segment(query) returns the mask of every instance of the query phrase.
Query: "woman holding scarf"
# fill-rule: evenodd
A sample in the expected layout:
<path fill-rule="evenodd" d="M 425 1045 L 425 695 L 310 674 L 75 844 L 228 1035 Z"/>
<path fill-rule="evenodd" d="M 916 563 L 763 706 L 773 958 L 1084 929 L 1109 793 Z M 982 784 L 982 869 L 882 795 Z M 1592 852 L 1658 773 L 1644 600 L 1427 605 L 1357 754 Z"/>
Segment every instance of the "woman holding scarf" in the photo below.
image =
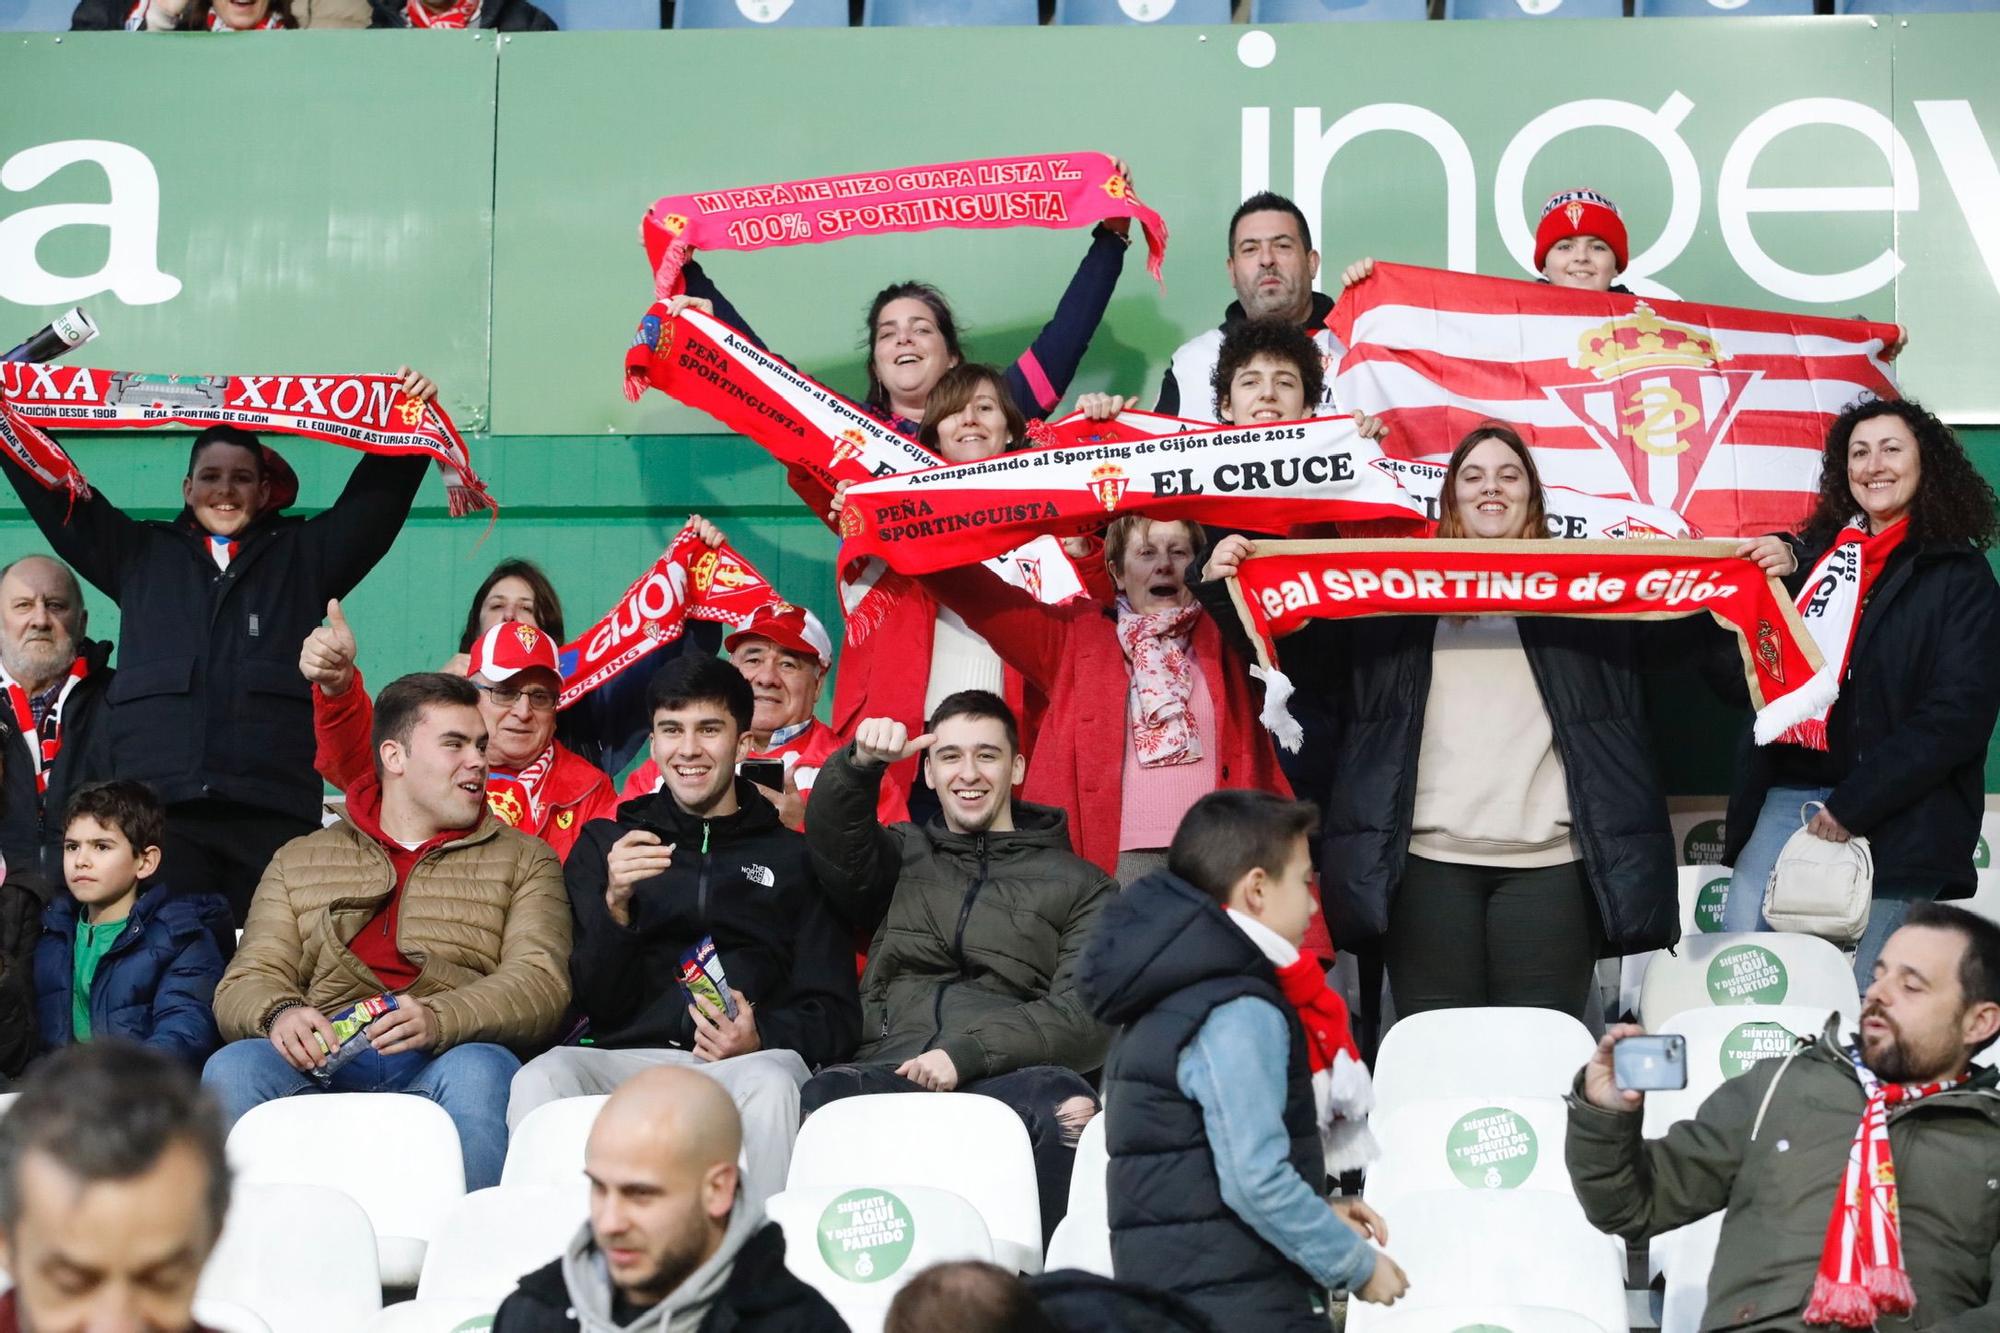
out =
<path fill-rule="evenodd" d="M 1727 930 L 1762 930 L 1761 896 L 1784 843 L 1802 825 L 1833 842 L 1868 837 L 1874 865 L 1874 903 L 1855 958 L 1858 984 L 1868 987 L 1881 946 L 1915 901 L 1970 896 L 1984 800 L 1983 764 L 2000 706 L 2000 591 L 1985 554 L 2000 533 L 1994 490 L 1976 471 L 1949 426 L 1915 402 L 1870 400 L 1852 406 L 1836 420 L 1827 435 L 1817 509 L 1801 531 L 1747 542 L 1743 551 L 1799 594 L 1801 613 L 1840 685 L 1832 709 L 1763 747 L 1744 741 L 1727 813 L 1725 862 L 1735 867 L 1723 921 Z"/>
<path fill-rule="evenodd" d="M 1657 649 L 1709 631 L 1698 618 L 1650 625 L 1557 618 L 1389 616 L 1309 623 L 1287 641 L 1293 681 L 1331 720 L 1320 873 L 1330 934 L 1340 949 L 1380 948 L 1399 1015 L 1447 1007 L 1524 1004 L 1587 1017 L 1597 957 L 1666 946 L 1677 939 L 1676 873 L 1666 807 L 1648 737 L 1640 667 L 1675 654 Z M 1511 541 L 1545 535 L 1541 482 L 1530 451 L 1514 430 L 1489 422 L 1457 443 L 1442 484 L 1439 540 Z M 1203 575 L 1211 580 L 1229 576 L 1254 545 L 1237 536 L 1219 544 Z"/>

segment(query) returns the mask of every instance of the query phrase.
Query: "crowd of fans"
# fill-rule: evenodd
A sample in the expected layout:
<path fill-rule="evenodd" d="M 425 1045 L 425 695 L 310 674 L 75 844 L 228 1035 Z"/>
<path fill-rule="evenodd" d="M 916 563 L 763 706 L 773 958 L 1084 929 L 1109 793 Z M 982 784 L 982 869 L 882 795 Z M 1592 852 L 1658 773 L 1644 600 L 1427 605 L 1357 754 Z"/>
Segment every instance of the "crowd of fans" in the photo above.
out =
<path fill-rule="evenodd" d="M 1327 977 L 1328 942 L 1383 958 L 1396 1009 L 1540 1005 L 1601 1025 L 1596 960 L 1672 944 L 1677 916 L 1673 845 L 1644 713 L 1645 671 L 1702 669 L 1743 695 L 1734 642 L 1708 623 L 1404 616 L 1311 624 L 1291 657 L 1308 742 L 1297 757 L 1274 749 L 1225 581 L 1263 538 L 1130 514 L 1069 545 L 1081 591 L 1050 605 L 978 565 L 908 580 L 848 569 L 842 602 L 886 594 L 871 641 L 841 654 L 828 725 L 816 717 L 835 643 L 810 611 L 775 599 L 719 640 L 695 630 L 572 708 L 559 710 L 562 603 L 541 569 L 507 560 L 478 589 L 452 660 L 367 693 L 357 662 L 368 634 L 339 605 L 397 539 L 424 462 L 366 456 L 332 505 L 302 520 L 289 467 L 254 435 L 217 425 L 194 439 L 177 520 L 136 521 L 99 491 L 74 500 L 0 464 L 52 549 L 0 569 L 0 683 L 8 693 L 0 831 L 0 1067 L 47 1066 L 0 1128 L 0 1226 L 23 1305 L 60 1298 L 33 1270 L 95 1191 L 178 1190 L 176 1274 L 198 1272 L 227 1192 L 216 1143 L 250 1107 L 289 1095 L 398 1090 L 434 1099 L 458 1126 L 468 1189 L 497 1183 L 511 1128 L 552 1099 L 612 1093 L 589 1143 L 593 1224 L 500 1311 L 501 1331 L 623 1326 L 650 1309 L 676 1329 L 728 1308 L 748 1327 L 840 1327 L 820 1298 L 788 1277 L 761 1202 L 782 1187 L 801 1117 L 856 1093 L 982 1094 L 1019 1114 L 1032 1142 L 1046 1231 L 1062 1217 L 1077 1138 L 1107 1103 L 1113 1257 L 1125 1293 L 1193 1326 L 1323 1328 L 1329 1293 L 1389 1303 L 1405 1289 L 1383 1218 L 1357 1201 L 1326 1205 L 1327 1177 L 1367 1161 L 1365 1054 Z M 1821 802 L 1815 835 L 1873 842 L 1876 918 L 1855 962 L 1868 1001 L 1854 1046 L 1840 1032 L 1731 1084 L 1681 1130 L 1641 1148 L 1636 1098 L 1609 1082 L 1613 1025 L 1573 1099 L 1571 1163 L 1591 1218 L 1635 1239 L 1725 1207 L 1739 1236 L 1717 1297 L 1786 1329 L 1820 1253 L 1803 1198 L 1831 1201 L 1853 1120 L 1905 1098 L 1903 1225 L 1911 1280 L 1932 1314 L 2000 1308 L 1989 1261 L 2000 1225 L 1985 1164 L 2000 1148 L 1994 1077 L 1967 1064 L 2000 1028 L 2000 928 L 1932 900 L 1969 895 L 2000 682 L 2000 590 L 1985 560 L 2000 514 L 1949 428 L 1909 400 L 1850 407 L 1826 437 L 1820 505 L 1801 531 L 1744 542 L 1738 555 L 1795 585 L 1857 511 L 1874 534 L 1904 527 L 1874 582 L 1823 751 L 1745 744 L 1729 822 L 1734 926 L 1762 927 L 1752 867 L 1803 800 Z M 893 284 L 870 304 L 867 405 L 954 462 L 1016 449 L 1064 395 L 1118 280 L 1127 238 L 1101 225 L 1048 325 L 1008 368 L 966 364 L 948 300 L 927 283 Z M 1319 258 L 1299 208 L 1265 192 L 1230 221 L 1224 318 L 1173 351 L 1158 410 L 1229 423 L 1298 420 L 1330 406 Z M 1456 442 L 1443 483 L 1438 541 L 1545 536 L 1535 457 L 1512 429 L 1492 422 Z M 1606 199 L 1578 191 L 1550 202 L 1535 253 L 1547 283 L 1611 291 L 1627 256 L 1623 222 Z M 1097 1299 L 970 1269 L 911 1286 L 907 1310 Z M 123 611 L 117 647 L 88 639 L 81 576 Z M 745 328 L 709 274 L 690 262 L 685 298 Z M 344 1043 L 340 1011 L 384 996 L 394 1005 Z M 134 1129 L 86 1123 L 141 1101 L 156 1106 Z M 727 980 L 703 990 L 686 979 L 707 952 Z M 813 513 L 837 514 L 844 496 L 799 486 Z M 1100 394 L 1079 405 L 1102 418 L 1132 402 Z M 346 798 L 322 828 L 322 777 Z"/>

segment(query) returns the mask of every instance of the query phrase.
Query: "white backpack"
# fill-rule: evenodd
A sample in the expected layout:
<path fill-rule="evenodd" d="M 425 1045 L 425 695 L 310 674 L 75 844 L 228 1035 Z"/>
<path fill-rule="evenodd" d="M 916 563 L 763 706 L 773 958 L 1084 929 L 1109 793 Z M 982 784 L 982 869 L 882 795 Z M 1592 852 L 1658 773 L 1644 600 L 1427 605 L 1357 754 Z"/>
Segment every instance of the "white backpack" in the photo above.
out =
<path fill-rule="evenodd" d="M 1815 809 L 1825 808 L 1820 802 L 1809 802 L 1801 807 L 1801 828 L 1792 834 L 1782 849 L 1764 892 L 1763 916 L 1773 930 L 1811 934 L 1848 948 L 1860 939 L 1869 918 L 1872 895 L 1873 863 L 1867 838 L 1854 837 L 1843 843 L 1817 837 L 1806 828 Z"/>

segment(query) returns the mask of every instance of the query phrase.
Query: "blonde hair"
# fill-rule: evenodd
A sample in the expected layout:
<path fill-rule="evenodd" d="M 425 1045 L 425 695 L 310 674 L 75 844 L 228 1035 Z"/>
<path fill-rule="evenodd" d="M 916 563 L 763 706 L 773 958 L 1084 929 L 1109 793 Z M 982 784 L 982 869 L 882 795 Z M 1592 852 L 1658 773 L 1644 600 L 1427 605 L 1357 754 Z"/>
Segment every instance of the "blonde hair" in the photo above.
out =
<path fill-rule="evenodd" d="M 1120 577 L 1120 569 L 1126 548 L 1139 524 L 1180 525 L 1187 531 L 1194 552 L 1198 554 L 1206 543 L 1205 532 L 1198 523 L 1190 519 L 1155 520 L 1146 514 L 1124 514 L 1114 520 L 1103 532 L 1104 556 L 1107 570 L 1115 585 Z"/>

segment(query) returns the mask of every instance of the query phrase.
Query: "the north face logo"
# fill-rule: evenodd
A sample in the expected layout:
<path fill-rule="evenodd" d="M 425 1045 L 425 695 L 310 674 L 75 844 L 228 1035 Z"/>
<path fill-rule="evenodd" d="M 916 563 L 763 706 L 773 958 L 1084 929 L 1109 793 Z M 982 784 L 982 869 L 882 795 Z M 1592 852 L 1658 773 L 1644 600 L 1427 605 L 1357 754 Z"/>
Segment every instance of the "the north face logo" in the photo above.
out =
<path fill-rule="evenodd" d="M 764 887 L 772 887 L 775 883 L 775 876 L 771 869 L 763 865 L 754 863 L 742 867 L 740 872 L 745 879 Z"/>

